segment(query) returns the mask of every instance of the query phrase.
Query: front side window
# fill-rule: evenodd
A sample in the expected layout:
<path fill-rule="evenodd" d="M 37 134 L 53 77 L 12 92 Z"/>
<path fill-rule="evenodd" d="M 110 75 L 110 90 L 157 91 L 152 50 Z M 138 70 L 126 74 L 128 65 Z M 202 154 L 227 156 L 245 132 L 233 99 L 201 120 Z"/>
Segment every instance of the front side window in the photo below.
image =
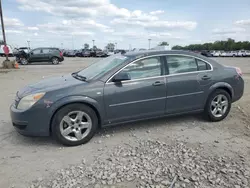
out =
<path fill-rule="evenodd" d="M 43 48 L 42 53 L 46 54 L 50 52 L 50 49 L 44 49 Z"/>
<path fill-rule="evenodd" d="M 166 58 L 168 66 L 168 71 L 170 75 L 172 74 L 185 73 L 197 71 L 197 66 L 195 58 L 191 57 L 184 56 L 178 55 L 168 55 L 170 56 L 166 56 Z"/>
<path fill-rule="evenodd" d="M 32 50 L 33 54 L 40 54 L 41 53 L 41 49 L 37 49 L 33 51 Z"/>
<path fill-rule="evenodd" d="M 122 70 L 121 73 L 126 73 L 130 75 L 131 80 L 138 79 L 153 77 L 157 76 L 161 76 L 161 62 L 159 57 L 151 57 L 153 58 L 149 58 L 137 61 L 133 63 L 132 63 Z"/>

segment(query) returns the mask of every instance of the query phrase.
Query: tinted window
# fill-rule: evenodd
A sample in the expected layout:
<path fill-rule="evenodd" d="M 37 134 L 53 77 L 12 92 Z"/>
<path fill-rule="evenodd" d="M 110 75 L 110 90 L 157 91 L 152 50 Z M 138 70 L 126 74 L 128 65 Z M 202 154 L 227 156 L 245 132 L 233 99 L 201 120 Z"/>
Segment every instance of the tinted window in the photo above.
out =
<path fill-rule="evenodd" d="M 200 71 L 205 70 L 211 70 L 211 69 L 210 65 L 203 61 L 198 59 L 196 59 L 198 67 L 199 72 Z"/>
<path fill-rule="evenodd" d="M 50 53 L 52 51 L 49 49 L 42 49 L 42 53 Z"/>
<path fill-rule="evenodd" d="M 132 80 L 134 79 L 138 79 L 151 77 L 160 76 L 161 74 L 161 67 L 160 58 L 158 57 L 154 57 L 150 58 L 137 61 L 131 64 L 122 70 L 121 72 L 125 72 L 129 74 L 130 75 Z"/>
<path fill-rule="evenodd" d="M 169 74 L 176 74 L 181 73 L 192 72 L 197 71 L 197 67 L 196 60 L 194 58 L 185 56 L 171 56 L 171 55 L 166 57 L 167 59 L 168 66 L 169 72 Z"/>
<path fill-rule="evenodd" d="M 41 49 L 38 49 L 33 51 L 32 50 L 33 54 L 40 54 L 41 53 Z"/>

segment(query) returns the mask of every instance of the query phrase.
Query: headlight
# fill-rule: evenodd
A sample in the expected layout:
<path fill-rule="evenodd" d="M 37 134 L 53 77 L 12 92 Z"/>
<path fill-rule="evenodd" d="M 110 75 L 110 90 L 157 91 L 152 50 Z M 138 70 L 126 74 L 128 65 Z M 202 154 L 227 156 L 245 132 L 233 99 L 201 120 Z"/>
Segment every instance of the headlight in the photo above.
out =
<path fill-rule="evenodd" d="M 29 108 L 33 105 L 46 94 L 44 93 L 35 93 L 37 94 L 33 94 L 23 97 L 18 104 L 17 109 L 21 110 L 25 110 Z"/>

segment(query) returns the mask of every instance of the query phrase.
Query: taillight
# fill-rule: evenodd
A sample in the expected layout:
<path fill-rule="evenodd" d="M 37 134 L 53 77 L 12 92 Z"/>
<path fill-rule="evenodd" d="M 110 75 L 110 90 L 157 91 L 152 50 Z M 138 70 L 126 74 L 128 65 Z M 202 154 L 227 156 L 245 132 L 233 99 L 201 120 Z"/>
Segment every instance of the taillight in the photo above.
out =
<path fill-rule="evenodd" d="M 236 71 L 239 76 L 242 76 L 242 72 L 240 68 L 236 67 L 235 66 Z"/>
<path fill-rule="evenodd" d="M 63 53 L 61 51 L 60 54 L 61 58 L 63 55 Z"/>

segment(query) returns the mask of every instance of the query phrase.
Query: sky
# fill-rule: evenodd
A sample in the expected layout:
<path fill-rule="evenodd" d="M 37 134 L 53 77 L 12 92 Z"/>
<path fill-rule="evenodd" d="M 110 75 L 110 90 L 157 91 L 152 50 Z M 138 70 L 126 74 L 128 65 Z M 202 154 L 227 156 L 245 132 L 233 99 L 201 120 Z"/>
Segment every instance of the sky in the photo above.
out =
<path fill-rule="evenodd" d="M 96 46 L 103 49 L 110 42 L 117 43 L 117 48 L 125 49 L 134 48 L 148 48 L 149 44 L 148 39 L 151 39 L 150 46 L 154 47 L 162 41 L 167 41 L 172 46 L 194 44 L 224 40 L 230 37 L 237 41 L 250 40 L 250 0 L 146 0 L 2 0 L 3 14 L 7 39 L 7 43 L 15 47 L 27 46 L 27 41 L 30 41 L 31 48 L 42 47 L 62 47 L 65 49 L 80 49 L 86 43 L 93 45 L 93 39 Z"/>

